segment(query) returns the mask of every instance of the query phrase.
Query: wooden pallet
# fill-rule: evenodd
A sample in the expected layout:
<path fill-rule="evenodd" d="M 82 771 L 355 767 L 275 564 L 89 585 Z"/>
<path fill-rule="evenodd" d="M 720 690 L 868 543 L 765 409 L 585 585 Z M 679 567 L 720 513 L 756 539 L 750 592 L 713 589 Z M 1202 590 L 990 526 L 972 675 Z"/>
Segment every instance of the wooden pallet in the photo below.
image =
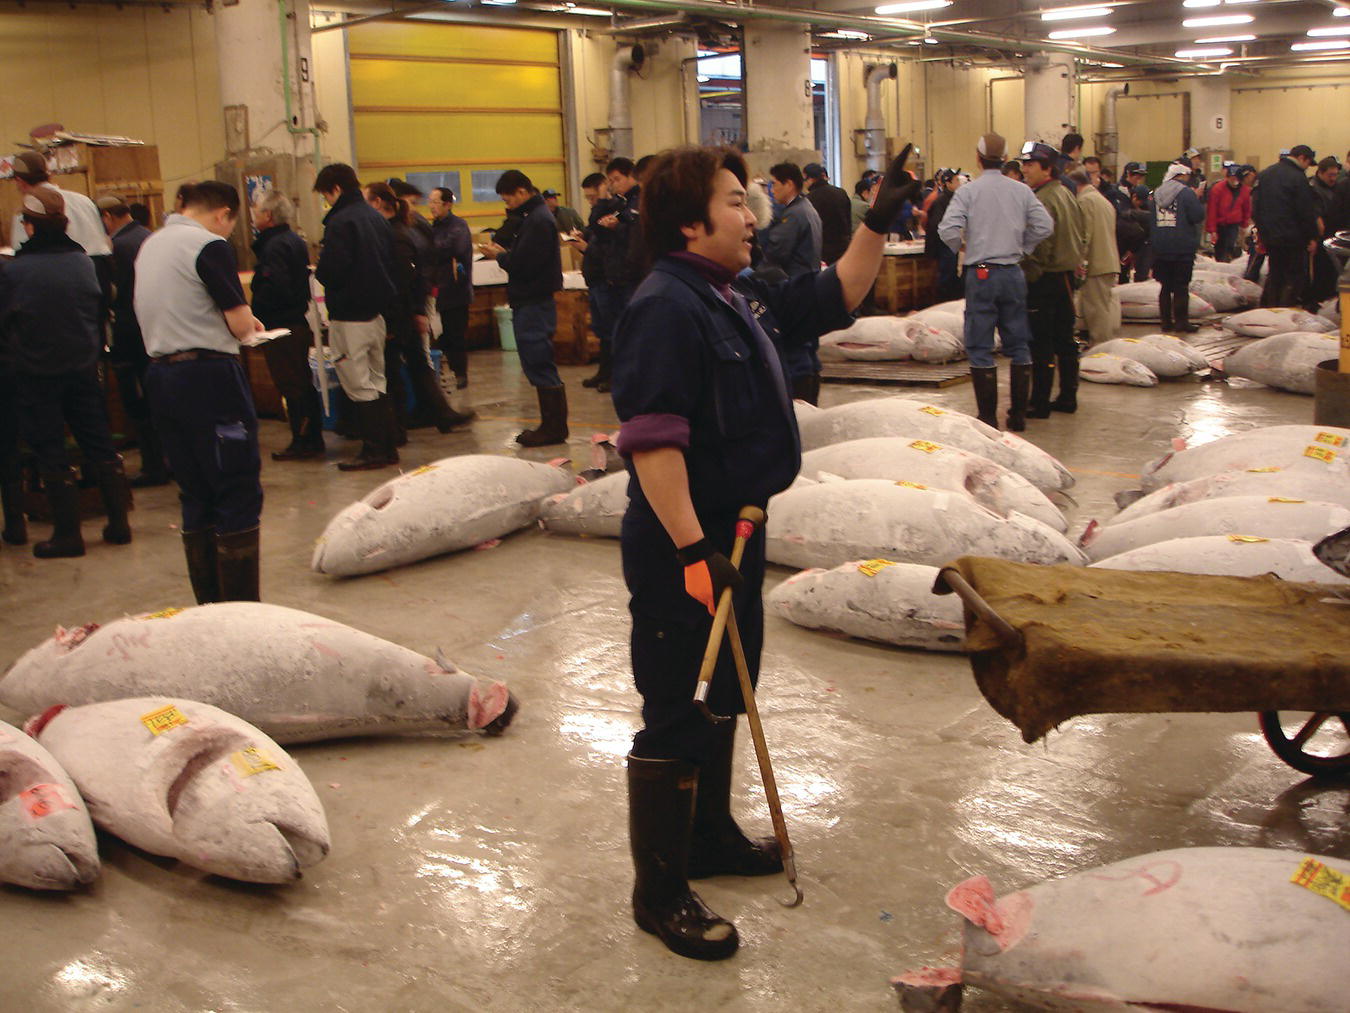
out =
<path fill-rule="evenodd" d="M 1188 343 L 1203 355 L 1214 366 L 1235 350 L 1248 344 L 1255 339 L 1237 335 L 1227 331 L 1222 331 L 1216 334 L 1190 338 Z"/>
<path fill-rule="evenodd" d="M 933 364 L 908 361 L 899 362 L 881 361 L 828 363 L 822 365 L 821 380 L 829 382 L 934 387 L 945 387 L 969 381 L 969 366 L 965 363 Z"/>

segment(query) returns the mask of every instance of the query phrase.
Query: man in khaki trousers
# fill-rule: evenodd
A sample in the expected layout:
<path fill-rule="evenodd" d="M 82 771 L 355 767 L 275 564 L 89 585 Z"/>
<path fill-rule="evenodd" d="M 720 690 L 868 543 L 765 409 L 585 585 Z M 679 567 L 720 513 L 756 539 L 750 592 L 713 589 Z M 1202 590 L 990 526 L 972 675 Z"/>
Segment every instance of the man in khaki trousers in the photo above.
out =
<path fill-rule="evenodd" d="M 1110 202 L 1090 183 L 1087 170 L 1079 168 L 1068 173 L 1067 178 L 1077 185 L 1077 197 L 1088 232 L 1086 279 L 1078 294 L 1079 328 L 1087 330 L 1092 346 L 1116 337 L 1121 325 L 1121 305 L 1114 289 L 1120 270 L 1120 260 L 1115 237 L 1116 212 Z"/>

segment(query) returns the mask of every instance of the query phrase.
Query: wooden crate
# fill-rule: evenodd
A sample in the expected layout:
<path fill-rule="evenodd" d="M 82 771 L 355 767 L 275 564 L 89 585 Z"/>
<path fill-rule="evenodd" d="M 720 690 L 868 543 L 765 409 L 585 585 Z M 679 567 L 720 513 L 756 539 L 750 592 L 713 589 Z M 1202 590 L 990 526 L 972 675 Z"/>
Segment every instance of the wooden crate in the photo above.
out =
<path fill-rule="evenodd" d="M 903 313 L 933 305 L 938 302 L 937 289 L 937 265 L 935 261 L 920 254 L 885 255 L 874 288 L 874 300 L 878 307 L 889 313 Z"/>
<path fill-rule="evenodd" d="M 105 194 L 115 194 L 127 201 L 144 203 L 150 208 L 152 225 L 157 227 L 164 219 L 164 192 L 157 145 L 118 147 L 91 145 L 76 143 L 51 149 L 47 152 L 52 182 L 60 188 L 84 194 L 94 199 Z M 17 187 L 0 186 L 0 212 L 7 227 L 20 205 Z"/>
<path fill-rule="evenodd" d="M 501 285 L 475 287 L 474 298 L 469 309 L 466 342 L 468 348 L 476 350 L 501 347 L 494 318 L 494 308 L 507 303 L 506 287 Z"/>
<path fill-rule="evenodd" d="M 589 363 L 599 350 L 599 341 L 590 331 L 589 299 L 586 290 L 568 289 L 555 293 L 555 304 L 557 308 L 557 330 L 554 337 L 555 362 L 560 365 L 580 365 Z"/>

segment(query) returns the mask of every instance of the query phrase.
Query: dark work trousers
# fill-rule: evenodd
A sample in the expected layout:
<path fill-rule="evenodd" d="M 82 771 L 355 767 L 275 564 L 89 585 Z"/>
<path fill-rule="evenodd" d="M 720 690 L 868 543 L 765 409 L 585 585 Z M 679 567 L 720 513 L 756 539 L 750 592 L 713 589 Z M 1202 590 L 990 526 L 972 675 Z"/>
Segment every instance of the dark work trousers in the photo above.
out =
<path fill-rule="evenodd" d="M 1153 275 L 1160 285 L 1159 301 L 1170 300 L 1167 304 L 1175 312 L 1176 300 L 1182 293 L 1189 300 L 1189 285 L 1194 271 L 1194 256 L 1183 259 L 1157 259 L 1153 265 Z"/>
<path fill-rule="evenodd" d="M 1260 302 L 1261 307 L 1300 307 L 1304 304 L 1305 294 L 1308 284 L 1308 267 L 1309 255 L 1305 244 L 1267 246 L 1266 250 L 1269 260 L 1269 271 Z"/>
<path fill-rule="evenodd" d="M 441 320 L 442 330 L 438 340 L 438 345 L 449 368 L 461 383 L 467 379 L 467 337 L 469 306 L 465 305 L 442 306 L 438 305 L 438 313 Z"/>
<path fill-rule="evenodd" d="M 1313 269 L 1306 295 L 1305 307 L 1312 312 L 1324 301 L 1336 296 L 1339 274 L 1330 254 L 1320 243 L 1313 255 Z"/>
<path fill-rule="evenodd" d="M 87 463 L 113 462 L 119 459 L 111 437 L 104 392 L 95 365 L 86 369 L 53 375 L 16 374 L 17 400 L 22 437 L 34 453 L 40 471 L 45 475 L 66 475 L 70 466 L 65 447 L 65 430 L 68 426 Z"/>
<path fill-rule="evenodd" d="M 631 596 L 631 661 L 636 687 L 642 698 L 643 726 L 634 737 L 632 755 L 649 759 L 680 759 L 702 765 L 715 738 L 714 727 L 693 703 L 693 694 L 713 619 L 705 607 L 685 592 L 683 570 L 668 534 L 650 510 L 630 508 L 622 522 L 621 545 L 624 577 Z M 762 587 L 765 563 L 764 531 L 761 526 L 747 545 L 740 569 L 745 583 L 734 595 L 734 606 L 752 682 L 757 682 L 763 638 Z M 729 642 L 723 642 L 706 701 L 713 712 L 727 716 L 744 713 L 745 708 Z M 706 535 L 719 551 L 729 557 L 734 539 L 735 515 L 701 518 Z"/>
<path fill-rule="evenodd" d="M 554 358 L 553 339 L 557 327 L 556 304 L 551 296 L 545 301 L 512 307 L 513 327 L 519 358 L 524 374 L 531 384 L 538 388 L 555 388 L 563 384 L 557 371 Z"/>
<path fill-rule="evenodd" d="M 322 405 L 310 366 L 309 352 L 313 344 L 313 333 L 307 321 L 302 318 L 298 320 L 275 322 L 274 326 L 289 328 L 291 333 L 264 343 L 261 347 L 270 374 L 278 390 L 284 399 L 293 434 L 305 433 L 311 438 L 322 431 Z M 301 426 L 301 421 L 308 419 L 308 425 Z"/>
<path fill-rule="evenodd" d="M 1133 271 L 1133 281 L 1138 282 L 1149 280 L 1154 257 L 1152 245 L 1146 242 L 1135 251 Z M 1122 277 L 1122 283 L 1128 282 L 1129 277 Z"/>
<path fill-rule="evenodd" d="M 431 368 L 421 335 L 410 315 L 391 314 L 385 318 L 389 329 L 389 337 L 385 346 L 386 382 L 396 416 L 402 425 L 407 426 L 409 414 L 406 406 L 410 386 L 415 404 L 411 417 L 412 422 L 429 425 L 446 416 L 449 410 L 438 378 Z M 406 382 L 401 367 L 406 367 L 407 378 Z"/>
<path fill-rule="evenodd" d="M 601 342 L 599 369 L 604 376 L 608 376 L 612 358 L 614 329 L 631 293 L 630 289 L 617 288 L 606 283 L 598 283 L 588 288 L 588 295 L 591 317 L 591 328 Z"/>
<path fill-rule="evenodd" d="M 244 531 L 258 526 L 263 502 L 256 416 L 251 392 L 238 356 L 216 352 L 218 356 L 173 363 L 152 360 L 146 383 L 152 411 L 180 492 L 183 532 L 194 532 L 212 528 L 223 534 Z"/>
<path fill-rule="evenodd" d="M 1233 224 L 1217 226 L 1215 248 L 1215 260 L 1222 263 L 1230 262 L 1238 256 L 1238 237 L 1240 226 L 1235 223 Z"/>
<path fill-rule="evenodd" d="M 1070 272 L 1047 272 L 1036 280 L 1027 283 L 1027 311 L 1031 337 L 1032 362 L 1037 365 L 1050 365 L 1057 360 L 1062 370 L 1068 358 L 1077 363 L 1078 351 L 1074 336 L 1075 314 Z"/>
<path fill-rule="evenodd" d="M 165 470 L 161 442 L 155 429 L 145 388 L 146 376 L 149 364 L 148 356 L 132 359 L 113 359 L 110 364 L 116 376 L 119 396 L 124 411 L 134 428 L 134 437 L 141 455 L 141 470 L 147 475 L 162 476 Z"/>
<path fill-rule="evenodd" d="M 8 485 L 20 482 L 22 477 L 20 445 L 20 415 L 18 405 L 18 383 L 16 377 L 7 370 L 0 369 L 0 484 Z"/>
<path fill-rule="evenodd" d="M 963 298 L 961 276 L 958 266 L 958 254 L 944 243 L 938 245 L 938 293 L 939 301 L 949 301 Z"/>

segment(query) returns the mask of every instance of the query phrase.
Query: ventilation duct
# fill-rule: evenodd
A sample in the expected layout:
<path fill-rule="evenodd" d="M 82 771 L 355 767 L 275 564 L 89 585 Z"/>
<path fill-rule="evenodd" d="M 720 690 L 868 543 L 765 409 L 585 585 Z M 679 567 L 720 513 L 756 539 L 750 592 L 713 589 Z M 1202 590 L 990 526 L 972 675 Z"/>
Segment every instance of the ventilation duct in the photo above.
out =
<path fill-rule="evenodd" d="M 867 103 L 863 139 L 868 168 L 882 171 L 886 169 L 885 121 L 881 106 L 880 89 L 882 81 L 887 79 L 896 80 L 898 73 L 897 63 L 893 63 L 874 66 L 868 69 L 865 76 Z"/>
<path fill-rule="evenodd" d="M 645 64 L 646 54 L 642 44 L 620 45 L 614 57 L 611 73 L 609 124 L 609 138 L 612 157 L 624 156 L 631 159 L 634 155 L 633 131 L 632 126 L 630 72 L 638 70 Z"/>

